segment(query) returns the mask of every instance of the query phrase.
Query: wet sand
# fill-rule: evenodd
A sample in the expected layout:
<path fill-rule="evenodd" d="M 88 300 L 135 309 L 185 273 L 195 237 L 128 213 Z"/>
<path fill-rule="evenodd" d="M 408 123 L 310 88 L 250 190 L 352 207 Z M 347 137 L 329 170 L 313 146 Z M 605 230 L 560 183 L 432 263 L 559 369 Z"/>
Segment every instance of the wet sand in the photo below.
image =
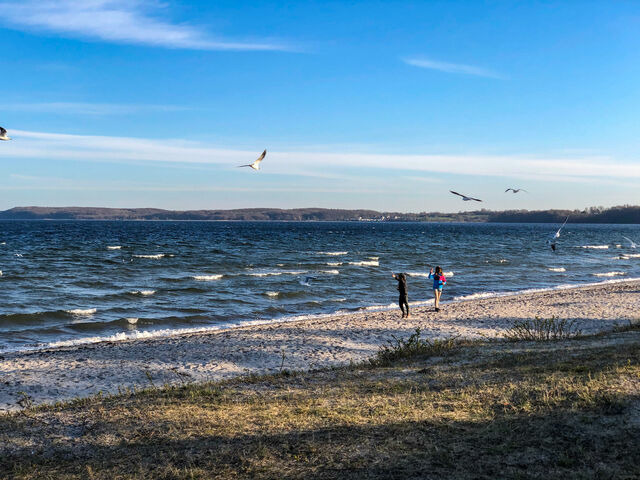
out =
<path fill-rule="evenodd" d="M 148 339 L 101 343 L 28 352 L 0 354 L 0 411 L 20 409 L 19 401 L 27 395 L 33 404 L 50 403 L 100 393 L 117 393 L 120 389 L 187 382 L 218 380 L 246 374 L 276 373 L 282 369 L 305 370 L 358 362 L 372 356 L 393 337 L 407 337 L 420 327 L 423 337 L 432 339 L 459 336 L 463 338 L 501 338 L 516 320 L 556 317 L 575 321 L 577 327 L 585 334 L 603 331 L 640 319 L 640 280 L 567 289 L 447 303 L 445 290 L 441 312 L 434 312 L 432 307 L 413 308 L 410 319 L 401 319 L 399 310 L 385 311 L 366 311 L 291 322 L 249 326 L 211 332 Z"/>

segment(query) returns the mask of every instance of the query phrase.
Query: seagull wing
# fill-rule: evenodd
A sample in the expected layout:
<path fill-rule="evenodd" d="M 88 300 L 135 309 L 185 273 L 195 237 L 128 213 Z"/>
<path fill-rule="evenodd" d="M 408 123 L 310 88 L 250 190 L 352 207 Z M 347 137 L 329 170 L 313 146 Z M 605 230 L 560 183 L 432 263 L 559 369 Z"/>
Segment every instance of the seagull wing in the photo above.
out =
<path fill-rule="evenodd" d="M 558 238 L 560 235 L 561 230 L 563 229 L 566 224 L 569 217 L 567 215 L 567 217 L 562 225 L 555 234 L 554 237 L 554 238 Z"/>
<path fill-rule="evenodd" d="M 7 134 L 7 130 L 5 128 L 1 127 L 0 128 L 0 136 L 5 136 Z"/>
<path fill-rule="evenodd" d="M 511 190 L 512 191 L 515 193 L 516 192 L 513 188 L 509 188 L 505 190 L 505 193 Z"/>
<path fill-rule="evenodd" d="M 471 200 L 479 202 L 483 202 L 481 201 L 483 200 L 472 197 L 466 197 L 470 200 Z"/>
<path fill-rule="evenodd" d="M 451 193 L 464 198 L 465 196 L 457 192 L 453 191 L 450 190 L 450 194 Z"/>
<path fill-rule="evenodd" d="M 265 157 L 267 152 L 266 148 L 262 153 L 259 158 L 255 160 L 254 164 L 256 165 L 260 163 Z"/>
<path fill-rule="evenodd" d="M 631 243 L 630 244 L 631 248 L 636 248 L 636 245 L 634 241 L 629 238 L 625 236 L 622 237 Z"/>

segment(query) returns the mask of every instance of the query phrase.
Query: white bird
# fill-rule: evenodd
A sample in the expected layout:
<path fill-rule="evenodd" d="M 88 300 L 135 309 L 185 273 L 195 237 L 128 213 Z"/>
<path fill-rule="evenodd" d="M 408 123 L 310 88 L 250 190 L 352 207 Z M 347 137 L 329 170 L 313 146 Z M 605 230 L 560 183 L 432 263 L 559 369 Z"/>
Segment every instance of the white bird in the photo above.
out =
<path fill-rule="evenodd" d="M 625 236 L 623 236 L 623 238 L 630 242 L 630 248 L 635 249 L 636 249 L 637 246 L 636 243 L 629 238 Z"/>
<path fill-rule="evenodd" d="M 245 167 L 250 167 L 255 170 L 259 170 L 260 168 L 260 164 L 265 157 L 267 152 L 266 148 L 262 153 L 258 159 L 257 159 L 251 164 L 244 165 L 238 166 L 238 168 Z"/>
<path fill-rule="evenodd" d="M 517 189 L 511 188 L 509 188 L 505 190 L 505 193 L 509 191 L 512 191 L 514 194 L 519 192 L 522 191 L 526 193 L 529 193 L 526 190 L 521 188 Z"/>
<path fill-rule="evenodd" d="M 6 141 L 11 140 L 11 136 L 10 138 L 7 134 L 7 130 L 5 128 L 1 127 L 0 128 L 0 140 Z"/>
<path fill-rule="evenodd" d="M 560 234 L 561 231 L 566 224 L 568 220 L 569 217 L 567 216 L 563 224 L 562 225 L 552 237 L 549 241 L 552 250 L 555 251 L 556 249 L 556 239 L 559 238 Z"/>
<path fill-rule="evenodd" d="M 473 201 L 482 202 L 482 200 L 464 195 L 457 192 L 453 191 L 450 190 L 451 193 L 461 197 L 463 201 Z"/>

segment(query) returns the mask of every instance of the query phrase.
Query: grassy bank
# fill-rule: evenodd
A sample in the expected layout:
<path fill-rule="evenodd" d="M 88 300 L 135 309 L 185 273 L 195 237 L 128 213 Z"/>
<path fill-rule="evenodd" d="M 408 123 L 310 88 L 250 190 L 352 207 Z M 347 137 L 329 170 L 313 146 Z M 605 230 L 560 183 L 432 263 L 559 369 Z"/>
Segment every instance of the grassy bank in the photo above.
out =
<path fill-rule="evenodd" d="M 370 478 L 639 478 L 640 470 L 640 331 L 633 329 L 606 335 L 551 342 L 440 343 L 432 348 L 414 349 L 411 355 L 389 354 L 365 365 L 333 370 L 244 379 L 221 383 L 148 390 L 107 398 L 92 398 L 54 407 L 38 408 L 0 417 L 0 478 L 39 479 L 90 478 Z"/>

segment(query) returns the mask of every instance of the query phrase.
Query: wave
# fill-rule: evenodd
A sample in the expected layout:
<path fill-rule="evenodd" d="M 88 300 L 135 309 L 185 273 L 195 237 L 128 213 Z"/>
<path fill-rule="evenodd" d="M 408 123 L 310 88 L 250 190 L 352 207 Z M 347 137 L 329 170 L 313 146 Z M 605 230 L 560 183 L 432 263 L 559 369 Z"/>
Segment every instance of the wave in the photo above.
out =
<path fill-rule="evenodd" d="M 106 246 L 107 250 L 120 250 L 122 247 L 118 245 L 116 246 Z"/>
<path fill-rule="evenodd" d="M 129 292 L 132 295 L 136 295 L 149 296 L 154 294 L 157 292 L 154 290 L 134 290 Z"/>
<path fill-rule="evenodd" d="M 366 261 L 348 262 L 349 265 L 360 266 L 379 266 L 379 262 L 376 260 L 377 261 L 371 260 Z"/>
<path fill-rule="evenodd" d="M 333 252 L 316 252 L 320 255 L 337 256 L 341 256 L 346 255 L 350 252 L 346 251 L 337 251 Z"/>
<path fill-rule="evenodd" d="M 218 280 L 224 277 L 223 276 L 222 274 L 213 274 L 211 275 L 198 275 L 191 277 L 195 280 L 200 281 L 209 281 Z"/>
<path fill-rule="evenodd" d="M 567 270 L 563 267 L 549 267 L 548 270 L 554 272 L 564 272 Z"/>
<path fill-rule="evenodd" d="M 412 277 L 425 277 L 425 278 L 429 276 L 429 272 L 407 272 L 407 276 L 408 275 Z M 444 277 L 450 277 L 454 276 L 454 272 L 453 271 L 449 271 L 447 272 L 443 272 Z"/>
<path fill-rule="evenodd" d="M 163 258 L 169 255 L 165 254 L 133 254 L 135 255 L 131 255 L 136 258 L 155 259 L 159 259 Z"/>
<path fill-rule="evenodd" d="M 23 257 L 23 254 L 17 253 L 15 253 L 15 256 L 21 258 Z"/>
<path fill-rule="evenodd" d="M 264 277 L 268 276 L 291 275 L 299 275 L 307 273 L 307 271 L 272 271 L 268 272 L 262 272 L 248 273 L 249 276 Z"/>
<path fill-rule="evenodd" d="M 327 270 L 321 271 L 319 273 L 329 274 L 333 275 L 337 275 L 340 274 L 339 270 L 335 269 L 331 270 Z"/>
<path fill-rule="evenodd" d="M 44 344 L 6 349 L 2 352 L 13 351 L 22 352 L 53 348 L 69 347 L 104 342 L 112 342 L 128 340 L 145 339 L 164 337 L 173 337 L 187 334 L 202 333 L 211 333 L 217 331 L 240 327 L 253 326 L 276 323 L 282 323 L 329 318 L 334 316 L 348 314 L 346 310 L 339 310 L 331 313 L 298 315 L 275 318 L 267 320 L 263 319 L 238 321 L 204 327 L 154 330 L 146 331 L 136 330 L 104 336 L 85 337 L 76 339 L 58 341 Z M 489 298 L 516 296 L 534 293 L 574 289 L 593 286 L 640 281 L 640 278 L 627 278 L 625 279 L 615 279 L 583 284 L 564 284 L 553 287 L 522 290 L 513 292 L 481 292 L 465 296 L 454 297 L 452 301 L 457 302 Z M 398 309 L 397 305 L 395 303 L 386 305 L 375 305 L 364 307 L 369 311 Z M 433 304 L 433 299 L 424 301 L 410 302 L 410 306 L 424 306 Z"/>
<path fill-rule="evenodd" d="M 134 317 L 129 317 L 124 320 L 129 324 L 133 325 L 137 323 L 139 319 L 140 318 Z"/>
<path fill-rule="evenodd" d="M 82 316 L 86 316 L 95 314 L 98 310 L 96 308 L 93 308 L 89 309 L 77 309 L 65 310 L 65 312 L 73 315 Z"/>
<path fill-rule="evenodd" d="M 0 270 L 0 276 L 4 275 L 3 274 L 2 270 Z"/>
<path fill-rule="evenodd" d="M 325 264 L 328 266 L 340 266 L 344 264 L 341 262 L 329 262 Z"/>
<path fill-rule="evenodd" d="M 268 291 L 264 294 L 270 297 L 276 297 L 280 295 L 280 292 L 276 291 Z"/>
<path fill-rule="evenodd" d="M 379 257 L 377 256 L 368 256 L 370 257 L 366 257 L 370 260 L 375 260 L 375 261 L 379 260 Z"/>
<path fill-rule="evenodd" d="M 584 245 L 579 247 L 579 248 L 588 249 L 607 249 L 610 247 L 607 245 Z"/>
<path fill-rule="evenodd" d="M 602 273 L 596 273 L 592 274 L 593 276 L 600 277 L 607 277 L 622 276 L 626 275 L 626 272 L 614 271 L 610 272 Z"/>

